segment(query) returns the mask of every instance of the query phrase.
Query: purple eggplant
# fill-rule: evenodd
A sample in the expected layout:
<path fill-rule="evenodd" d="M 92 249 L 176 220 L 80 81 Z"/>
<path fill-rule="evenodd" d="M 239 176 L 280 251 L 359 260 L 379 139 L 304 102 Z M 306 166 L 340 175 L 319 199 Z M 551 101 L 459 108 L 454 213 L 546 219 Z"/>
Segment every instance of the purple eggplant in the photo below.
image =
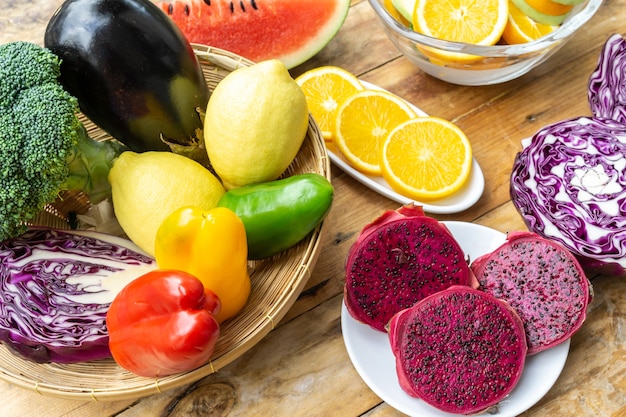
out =
<path fill-rule="evenodd" d="M 202 119 L 200 115 L 205 109 L 210 93 L 198 61 L 188 41 L 166 14 L 148 0 L 66 0 L 48 22 L 44 39 L 44 45 L 61 58 L 61 81 L 65 89 L 77 98 L 82 112 L 99 127 L 136 152 L 171 149 L 165 142 L 193 148 L 202 143 Z"/>

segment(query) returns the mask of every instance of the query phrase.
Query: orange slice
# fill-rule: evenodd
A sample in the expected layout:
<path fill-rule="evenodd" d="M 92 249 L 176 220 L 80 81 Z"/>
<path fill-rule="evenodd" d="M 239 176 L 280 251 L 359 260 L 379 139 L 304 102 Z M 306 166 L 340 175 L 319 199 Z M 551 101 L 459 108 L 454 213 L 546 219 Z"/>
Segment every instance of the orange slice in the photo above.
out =
<path fill-rule="evenodd" d="M 413 13 L 413 28 L 418 32 L 439 39 L 478 45 L 494 45 L 500 40 L 508 19 L 508 12 L 509 0 L 451 0 L 447 1 L 433 0 L 417 0 Z M 464 54 L 450 53 L 439 51 L 431 51 L 443 59 L 461 60 L 475 58 Z"/>
<path fill-rule="evenodd" d="M 432 0 L 418 0 L 413 15 L 413 24 L 416 30 L 426 35 L 445 40 L 481 45 L 493 45 L 498 42 L 506 24 L 508 16 L 508 0 L 485 0 L 481 1 L 471 0 L 452 0 L 448 1 Z"/>
<path fill-rule="evenodd" d="M 302 89 L 305 94 L 309 110 L 320 128 L 324 139 L 328 142 L 333 140 L 336 110 L 339 104 L 351 95 L 358 91 L 364 90 L 364 86 L 360 82 L 353 74 L 339 67 L 333 66 L 323 66 L 308 71 L 297 77 L 295 80 Z"/>
<path fill-rule="evenodd" d="M 400 124 L 417 116 L 415 112 L 406 101 L 391 93 L 378 90 L 365 90 L 356 93 L 347 98 L 338 108 L 335 121 L 335 143 L 350 165 L 361 172 L 374 175 L 380 175 L 381 171 L 379 159 L 381 144 L 390 131 Z"/>
<path fill-rule="evenodd" d="M 381 147 L 381 166 L 383 176 L 392 189 L 403 195 L 421 201 L 429 201 L 447 197 L 458 191 L 467 181 L 470 175 L 472 163 L 472 151 L 471 144 L 462 130 L 450 121 L 435 117 L 418 117 L 401 124 L 391 131 Z"/>
<path fill-rule="evenodd" d="M 509 4 L 509 13 L 508 22 L 502 35 L 507 44 L 517 44 L 529 42 L 540 38 L 552 32 L 558 28 L 558 26 L 545 25 L 537 22 L 533 19 L 523 13 L 511 2 Z"/>

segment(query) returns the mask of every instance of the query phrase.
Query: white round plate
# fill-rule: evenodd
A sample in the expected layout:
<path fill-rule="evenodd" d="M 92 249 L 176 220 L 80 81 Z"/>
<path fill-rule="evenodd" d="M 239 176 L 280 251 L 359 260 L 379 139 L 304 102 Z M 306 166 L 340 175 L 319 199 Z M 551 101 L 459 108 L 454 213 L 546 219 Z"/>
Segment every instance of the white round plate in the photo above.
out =
<path fill-rule="evenodd" d="M 453 415 L 441 411 L 405 393 L 399 385 L 395 365 L 395 359 L 391 350 L 387 334 L 376 330 L 353 319 L 347 311 L 346 306 L 342 305 L 341 319 L 344 342 L 349 356 L 357 372 L 374 393 L 393 408 L 412 417 L 445 417 Z M 527 358 L 521 379 L 508 397 L 501 401 L 498 407 L 497 417 L 514 417 L 526 411 L 540 400 L 554 385 L 564 366 L 569 352 L 570 339 L 562 344 Z M 495 249 L 505 241 L 505 234 L 490 228 L 472 223 L 448 221 L 444 222 L 471 260 Z M 485 413 L 478 416 L 491 417 L 495 415 Z"/>
<path fill-rule="evenodd" d="M 423 207 L 425 212 L 437 214 L 448 214 L 460 212 L 474 205 L 480 198 L 484 190 L 484 177 L 481 169 L 477 161 L 473 159 L 472 169 L 467 183 L 457 192 L 446 198 L 425 203 L 420 202 L 400 194 L 392 189 L 382 176 L 375 176 L 362 173 L 357 170 L 350 165 L 338 149 L 334 149 L 332 146 L 327 149 L 331 161 L 349 175 L 367 187 L 390 199 L 403 204 L 414 202 Z M 366 88 L 371 89 L 384 90 L 372 84 L 361 80 L 361 82 Z M 408 103 L 418 115 L 427 116 L 425 112 L 410 103 Z"/>

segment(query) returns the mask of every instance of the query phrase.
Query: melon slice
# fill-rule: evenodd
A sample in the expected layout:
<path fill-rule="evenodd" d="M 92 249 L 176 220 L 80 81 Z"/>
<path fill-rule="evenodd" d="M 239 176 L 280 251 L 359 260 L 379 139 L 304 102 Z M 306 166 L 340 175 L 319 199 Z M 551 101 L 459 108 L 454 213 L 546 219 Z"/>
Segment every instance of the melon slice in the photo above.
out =
<path fill-rule="evenodd" d="M 416 0 L 391 0 L 392 4 L 402 17 L 408 22 L 412 22 L 412 17 L 416 2 Z"/>
<path fill-rule="evenodd" d="M 350 0 L 217 0 L 177 0 L 154 2 L 177 24 L 190 43 L 197 43 L 223 49 L 257 62 L 269 59 L 281 59 L 287 68 L 292 68 L 306 61 L 325 47 L 341 28 L 349 10 Z"/>

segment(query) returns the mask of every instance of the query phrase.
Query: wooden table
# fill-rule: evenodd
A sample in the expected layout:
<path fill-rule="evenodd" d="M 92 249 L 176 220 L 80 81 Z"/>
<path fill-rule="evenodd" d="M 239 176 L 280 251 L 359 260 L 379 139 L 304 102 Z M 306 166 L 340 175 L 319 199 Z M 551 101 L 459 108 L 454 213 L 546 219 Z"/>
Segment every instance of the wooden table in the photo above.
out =
<path fill-rule="evenodd" d="M 327 221 L 327 230 L 319 260 L 305 289 L 281 323 L 261 342 L 237 360 L 216 373 L 191 385 L 135 401 L 85 403 L 48 397 L 0 381 L 1 416 L 210 416 L 362 416 L 377 417 L 401 415 L 375 395 L 361 379 L 348 358 L 341 333 L 340 314 L 344 279 L 343 266 L 345 255 L 362 227 L 385 210 L 398 208 L 398 204 L 369 190 L 333 166 L 333 183 L 336 189 L 336 200 Z M 517 80 L 489 87 L 466 87 L 447 84 L 424 74 L 399 53 L 387 38 L 367 1 L 353 0 L 347 20 L 334 40 L 313 59 L 292 71 L 294 77 L 311 68 L 323 65 L 341 66 L 363 79 L 398 94 L 430 114 L 452 120 L 466 132 L 486 179 L 485 193 L 478 203 L 464 212 L 452 215 L 433 215 L 441 220 L 458 220 L 482 224 L 503 232 L 525 228 L 509 198 L 508 181 L 514 156 L 520 149 L 520 140 L 546 125 L 566 118 L 589 114 L 586 92 L 587 80 L 596 65 L 600 48 L 611 33 L 626 33 L 626 0 L 607 0 L 593 19 L 549 61 Z M 626 416 L 626 279 L 595 277 L 593 281 L 596 296 L 583 327 L 573 338 L 565 367 L 557 382 L 542 400 L 526 412 L 523 416 Z M 45 24 L 61 0 L 35 0 L 19 2 L 0 0 L 0 43 L 16 40 L 27 40 L 42 44 Z"/>

